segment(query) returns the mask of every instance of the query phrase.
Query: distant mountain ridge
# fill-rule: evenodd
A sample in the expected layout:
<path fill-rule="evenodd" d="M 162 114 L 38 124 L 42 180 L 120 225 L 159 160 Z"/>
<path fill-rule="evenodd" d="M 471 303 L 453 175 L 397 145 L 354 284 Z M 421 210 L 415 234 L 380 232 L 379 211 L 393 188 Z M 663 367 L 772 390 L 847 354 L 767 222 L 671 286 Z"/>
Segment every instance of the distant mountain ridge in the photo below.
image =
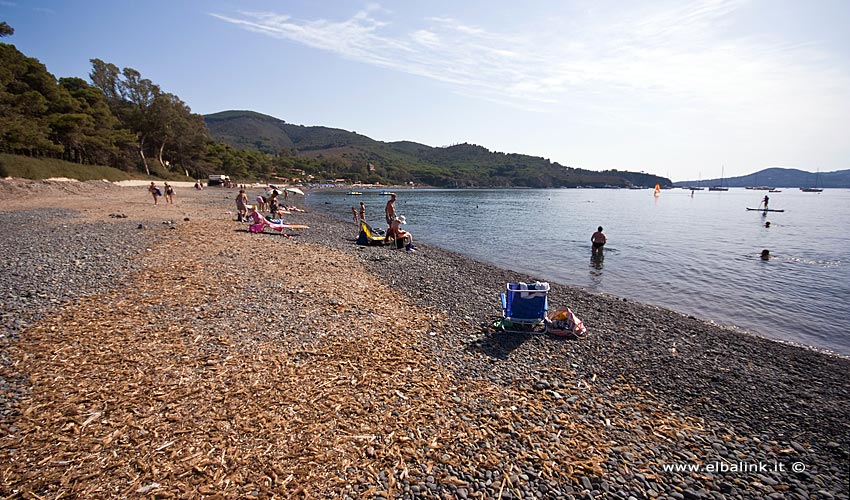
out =
<path fill-rule="evenodd" d="M 850 188 L 850 169 L 827 172 L 810 172 L 798 169 L 788 168 L 771 167 L 748 175 L 723 179 L 723 185 L 729 187 L 740 187 L 763 186 L 782 188 L 805 187 L 815 187 L 826 188 Z M 720 179 L 708 179 L 699 181 L 678 181 L 674 183 L 674 187 L 701 186 L 718 186 L 722 183 Z"/>
<path fill-rule="evenodd" d="M 203 116 L 213 138 L 235 148 L 256 151 L 269 155 L 311 159 L 331 163 L 335 166 L 334 171 L 354 181 L 371 182 L 375 181 L 408 182 L 444 187 L 568 187 L 584 186 L 603 187 L 653 186 L 658 183 L 667 188 L 673 184 L 669 179 L 644 173 L 613 170 L 598 172 L 564 166 L 544 158 L 527 155 L 493 152 L 481 146 L 466 143 L 445 147 L 434 147 L 410 141 L 382 142 L 354 132 L 329 127 L 294 125 L 273 117 L 252 111 L 234 111 L 230 110 Z"/>

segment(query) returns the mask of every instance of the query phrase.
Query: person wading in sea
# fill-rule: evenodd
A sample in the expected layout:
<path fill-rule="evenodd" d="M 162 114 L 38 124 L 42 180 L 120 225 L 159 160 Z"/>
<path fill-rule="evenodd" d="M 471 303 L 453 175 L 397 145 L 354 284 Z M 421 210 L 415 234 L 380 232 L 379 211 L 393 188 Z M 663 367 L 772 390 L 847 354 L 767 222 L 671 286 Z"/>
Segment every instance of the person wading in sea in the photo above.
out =
<path fill-rule="evenodd" d="M 592 235 L 591 239 L 592 245 L 592 255 L 595 257 L 603 257 L 603 247 L 607 241 L 607 237 L 603 233 L 603 227 L 599 226 L 596 232 Z"/>

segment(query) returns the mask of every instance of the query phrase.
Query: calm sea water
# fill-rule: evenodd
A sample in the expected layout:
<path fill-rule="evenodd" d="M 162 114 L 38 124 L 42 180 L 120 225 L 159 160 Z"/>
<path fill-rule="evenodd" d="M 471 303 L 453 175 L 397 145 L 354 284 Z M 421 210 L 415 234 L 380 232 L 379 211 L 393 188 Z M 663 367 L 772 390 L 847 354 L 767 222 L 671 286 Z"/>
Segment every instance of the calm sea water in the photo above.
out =
<path fill-rule="evenodd" d="M 398 190 L 397 213 L 407 216 L 407 228 L 418 240 L 542 279 L 604 292 L 687 313 L 725 325 L 734 325 L 763 336 L 850 354 L 850 190 L 825 190 L 821 193 L 805 193 L 793 188 L 770 194 L 770 208 L 786 210 L 782 213 L 747 212 L 745 207 L 757 207 L 766 192 L 737 189 L 724 192 L 665 190 L 656 198 L 651 190 L 560 189 L 556 190 Z M 330 191 L 310 193 L 308 202 L 350 220 L 350 208 L 363 200 L 367 206 L 367 218 L 383 228 L 383 209 L 388 197 L 367 190 L 361 197 Z M 590 260 L 590 236 L 600 224 L 608 238 L 602 263 Z M 776 257 L 768 261 L 760 260 L 759 253 L 766 248 Z"/>

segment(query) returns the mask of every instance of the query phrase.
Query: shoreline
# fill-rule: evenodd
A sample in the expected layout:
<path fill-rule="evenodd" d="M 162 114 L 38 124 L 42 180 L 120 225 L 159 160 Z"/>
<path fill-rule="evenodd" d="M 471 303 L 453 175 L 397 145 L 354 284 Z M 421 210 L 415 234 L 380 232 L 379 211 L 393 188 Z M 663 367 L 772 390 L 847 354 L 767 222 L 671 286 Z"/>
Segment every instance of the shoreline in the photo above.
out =
<path fill-rule="evenodd" d="M 760 351 L 758 357 L 770 363 L 777 363 L 771 354 L 781 353 L 785 356 L 811 358 L 839 366 L 850 376 L 850 358 L 831 351 L 785 341 L 771 339 L 737 327 L 726 326 L 669 309 L 628 299 L 607 293 L 592 292 L 573 286 L 551 282 L 550 309 L 568 305 L 588 325 L 589 337 L 593 336 L 593 328 L 601 323 L 622 333 L 624 329 L 618 322 L 644 330 L 635 320 L 621 318 L 596 321 L 601 310 L 594 302 L 602 302 L 606 307 L 617 308 L 637 316 L 644 314 L 650 317 L 649 324 L 669 334 L 669 338 L 662 340 L 655 339 L 656 343 L 669 342 L 668 346 L 660 346 L 664 351 L 679 345 L 675 335 L 670 334 L 672 327 L 660 324 L 663 320 L 677 326 L 684 325 L 687 331 L 697 332 L 704 341 L 716 344 L 718 337 L 730 341 L 730 346 L 747 351 Z M 423 259 L 423 254 L 438 255 L 442 265 L 448 265 L 467 273 L 473 270 L 474 278 L 466 275 L 464 281 L 492 291 L 486 295 L 490 301 L 466 307 L 442 305 L 451 313 L 468 316 L 469 311 L 489 311 L 477 315 L 496 320 L 500 312 L 497 301 L 505 282 L 532 281 L 538 277 L 484 263 L 455 252 L 421 243 L 416 244 L 425 250 L 412 255 L 399 255 L 398 259 L 368 255 L 385 250 L 394 256 L 390 249 L 367 247 L 358 247 L 354 245 L 355 234 L 346 241 L 357 252 L 368 254 L 360 260 L 368 266 L 372 272 L 383 275 L 394 283 L 401 283 L 398 277 L 413 268 L 404 259 Z M 434 305 L 418 291 L 427 280 L 421 275 L 403 282 L 426 305 Z M 333 214 L 317 211 L 325 218 L 344 227 L 350 227 L 352 233 L 356 233 L 354 226 Z M 346 245 L 330 244 L 320 238 L 317 242 L 345 252 Z M 680 347 L 675 354 L 682 355 Z M 781 368 L 776 367 L 777 373 L 781 373 Z M 478 326 L 487 323 L 478 321 Z"/>
<path fill-rule="evenodd" d="M 129 340 L 113 347 L 125 359 L 168 339 L 163 355 L 202 339 L 204 362 L 215 367 L 263 347 L 264 357 L 295 370 L 274 380 L 295 392 L 300 385 L 310 388 L 306 402 L 287 403 L 320 420 L 290 429 L 309 442 L 341 432 L 332 425 L 355 425 L 346 434 L 372 436 L 362 447 L 338 444 L 345 453 L 327 456 L 327 467 L 349 461 L 349 469 L 335 469 L 349 486 L 319 478 L 309 464 L 285 453 L 277 459 L 295 479 L 285 485 L 273 481 L 259 490 L 291 496 L 292 481 L 328 496 L 419 498 L 438 496 L 512 498 L 534 495 L 565 498 L 611 497 L 708 498 L 709 492 L 732 498 L 760 496 L 846 498 L 850 362 L 845 359 L 735 331 L 660 308 L 553 283 L 549 307 L 570 306 L 589 328 L 583 341 L 494 333 L 490 327 L 499 314 L 498 295 L 506 282 L 531 278 L 422 243 L 417 253 L 356 246 L 357 227 L 315 209 L 290 219 L 311 226 L 289 240 L 276 234 L 252 235 L 232 219 L 234 190 L 220 189 L 178 194 L 175 207 L 154 207 L 143 191 L 87 185 L 67 199 L 80 220 L 62 214 L 47 218 L 44 229 L 20 227 L 32 216 L 25 201 L 4 204 L 14 210 L 0 213 L 8 235 L 27 230 L 58 272 L 55 285 L 38 283 L 44 273 L 22 267 L 3 275 L 9 290 L 39 286 L 24 304 L 48 312 L 57 289 L 76 288 L 60 314 L 86 316 L 121 303 L 96 285 L 70 282 L 101 272 L 121 283 L 132 279 L 131 296 L 159 319 L 173 318 L 174 331 L 152 329 L 145 316 L 133 330 L 133 316 L 126 318 Z M 3 457 L 18 471 L 24 457 L 47 457 L 26 443 L 41 443 L 35 437 L 8 437 L 41 426 L 46 442 L 56 442 L 62 426 L 39 421 L 38 411 L 23 418 L 28 402 L 51 396 L 36 386 L 12 399 L 17 413 L 3 414 Z M 2 374 L 17 373 L 26 388 L 26 371 L 49 361 L 62 339 L 50 335 L 50 326 L 62 326 L 48 315 L 19 326 L 19 338 L 4 339 L 0 352 L 17 364 L 4 364 Z M 161 436 L 145 457 L 165 470 L 176 470 L 183 456 L 154 451 L 169 440 L 202 450 L 218 432 L 204 426 L 204 412 L 173 421 L 151 414 Z M 668 463 L 704 464 L 712 461 L 758 463 L 806 462 L 809 472 L 771 471 L 757 475 L 672 473 L 661 468 Z M 310 381 L 310 371 L 334 368 L 337 361 L 355 364 L 373 388 Z M 160 389 L 174 408 L 204 404 L 202 397 L 186 397 L 166 379 L 145 382 Z M 108 245 L 133 253 L 135 265 L 119 271 L 125 256 L 108 254 L 93 260 L 97 248 Z M 274 433 L 252 431 L 245 430 L 257 447 L 280 446 Z M 171 491 L 181 483 L 177 476 L 158 477 L 148 469 L 139 475 Z M 228 367 L 231 378 L 273 370 L 271 361 L 250 369 Z M 133 452 L 100 442 L 88 451 L 109 461 L 109 452 Z M 57 238 L 64 223 L 96 239 Z M 0 488 L 35 484 L 6 471 Z M 236 459 L 226 470 L 257 478 L 248 463 Z M 263 393 L 253 393 L 243 404 L 278 404 Z M 67 478 L 68 468 L 43 466 L 47 478 Z M 108 419 L 134 401 L 117 395 Z M 195 355 L 183 359 L 182 377 L 190 377 Z M 70 345 L 85 341 L 71 329 L 63 333 Z M 108 214 L 125 208 L 129 219 L 111 219 Z M 21 348 L 35 349 L 27 363 L 21 363 Z M 92 403 L 85 403 L 77 425 L 86 420 Z M 372 410 L 346 406 L 349 396 Z M 412 441 L 386 437 L 413 432 Z M 113 482 L 97 474 L 89 483 Z M 108 435 L 117 428 L 94 423 Z M 326 399 L 354 412 L 347 416 Z M 264 334 L 272 317 L 279 326 Z M 130 346 L 139 336 L 152 342 Z M 193 428 L 205 431 L 191 441 Z M 273 269 L 280 278 L 268 283 Z"/>
<path fill-rule="evenodd" d="M 417 223 L 412 227 L 421 243 L 426 237 L 443 246 L 489 263 L 582 289 L 590 293 L 606 293 L 700 318 L 707 322 L 776 341 L 850 359 L 850 347 L 845 326 L 850 327 L 836 298 L 845 287 L 842 277 L 847 275 L 847 266 L 841 266 L 841 251 L 831 260 L 820 255 L 809 259 L 809 254 L 784 247 L 797 245 L 795 233 L 775 234 L 769 240 L 766 231 L 758 230 L 758 242 L 752 248 L 780 246 L 780 257 L 771 260 L 772 271 L 756 259 L 748 260 L 762 250 L 737 252 L 735 243 L 720 247 L 695 248 L 692 255 L 678 245 L 674 248 L 676 258 L 661 262 L 659 252 L 652 250 L 645 253 L 635 245 L 647 241 L 646 234 L 627 238 L 614 247 L 611 273 L 587 265 L 581 238 L 577 237 L 573 221 L 567 231 L 551 237 L 546 250 L 522 249 L 521 255 L 545 254 L 546 258 L 517 258 L 503 251 L 510 246 L 510 238 L 496 233 L 492 242 L 487 234 L 489 205 L 477 206 L 478 195 L 469 197 L 446 194 L 414 198 Z M 476 234 L 472 241 L 451 240 L 451 228 L 459 224 L 458 220 L 441 221 L 428 206 L 435 201 L 452 204 L 456 200 L 461 203 L 472 200 L 474 210 L 468 209 L 474 227 L 463 234 Z M 320 194 L 309 199 L 316 208 L 335 211 L 340 219 L 350 220 L 350 214 L 339 211 L 348 203 L 356 205 L 358 199 Z M 763 277 L 772 294 L 770 298 L 749 291 L 747 283 L 761 283 Z M 723 264 L 723 271 L 707 276 L 715 259 Z M 384 204 L 373 196 L 370 202 L 380 211 Z M 530 217 L 534 224 L 540 224 L 538 216 Z M 636 262 L 652 264 L 655 275 L 647 266 Z M 697 259 L 692 267 L 686 260 L 691 258 Z M 733 266 L 743 262 L 740 273 Z M 589 197 L 597 201 L 608 197 Z M 491 195 L 510 197 L 509 193 Z M 782 273 L 773 272 L 778 266 Z"/>

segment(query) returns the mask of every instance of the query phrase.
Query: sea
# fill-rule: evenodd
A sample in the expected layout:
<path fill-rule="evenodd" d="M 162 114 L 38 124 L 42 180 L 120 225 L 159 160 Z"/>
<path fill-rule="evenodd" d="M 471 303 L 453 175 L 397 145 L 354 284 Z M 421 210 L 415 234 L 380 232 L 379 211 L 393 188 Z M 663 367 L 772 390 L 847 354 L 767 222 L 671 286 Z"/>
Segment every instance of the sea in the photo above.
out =
<path fill-rule="evenodd" d="M 651 189 L 578 189 L 399 189 L 396 209 L 407 218 L 406 228 L 417 240 L 540 279 L 622 297 L 692 315 L 725 326 L 733 326 L 760 336 L 849 356 L 850 348 L 850 189 L 826 189 L 820 193 L 807 193 L 791 187 L 777 192 L 732 188 L 727 191 L 662 190 L 657 197 Z M 319 190 L 308 193 L 307 204 L 352 220 L 351 208 L 364 201 L 368 220 L 384 228 L 384 206 L 389 197 L 374 189 L 355 196 L 339 190 Z M 592 260 L 590 237 L 602 225 L 608 239 L 602 260 Z M 746 207 L 760 208 L 764 196 L 769 195 L 769 207 L 783 212 L 746 211 Z M 768 261 L 759 257 L 764 248 L 773 256 Z"/>

